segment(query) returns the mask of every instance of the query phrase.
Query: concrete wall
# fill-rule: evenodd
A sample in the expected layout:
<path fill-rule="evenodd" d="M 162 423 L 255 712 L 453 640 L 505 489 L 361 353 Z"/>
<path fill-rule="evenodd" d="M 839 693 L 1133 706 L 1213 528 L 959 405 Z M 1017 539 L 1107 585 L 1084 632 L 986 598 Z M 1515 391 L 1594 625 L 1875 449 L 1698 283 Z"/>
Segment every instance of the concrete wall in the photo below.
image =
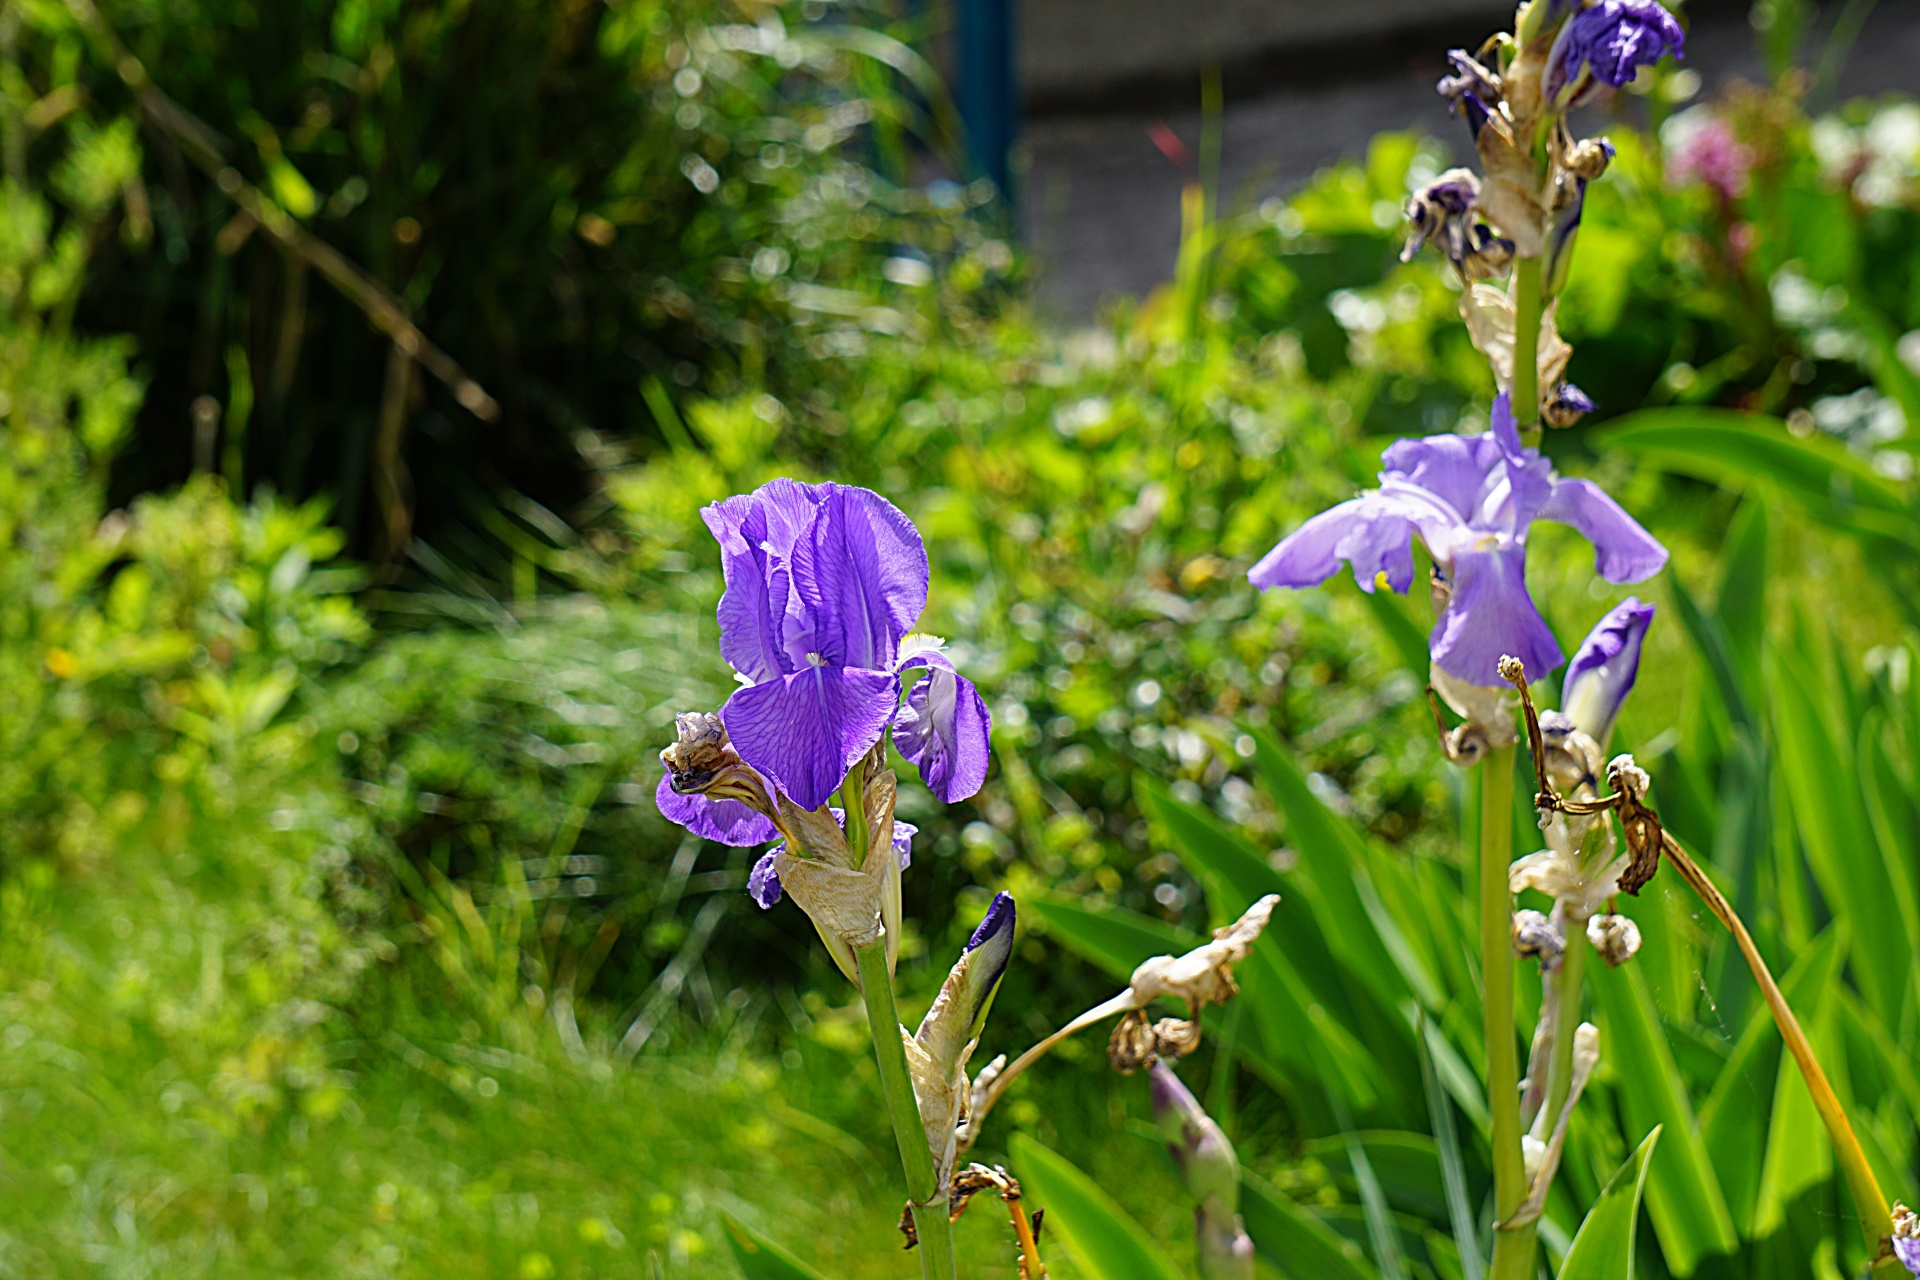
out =
<path fill-rule="evenodd" d="M 1426 32 L 1450 26 L 1494 31 L 1512 14 L 1512 0 L 1017 0 L 1021 73 L 1029 100 L 1042 110 L 1092 101 L 1108 102 L 1142 84 L 1191 80 L 1206 66 L 1247 67 L 1272 62 L 1283 67 L 1337 54 L 1345 41 L 1346 57 L 1365 57 L 1368 46 L 1354 41 L 1412 31 Z M 1384 68 L 1326 68 L 1341 78 L 1376 74 Z"/>

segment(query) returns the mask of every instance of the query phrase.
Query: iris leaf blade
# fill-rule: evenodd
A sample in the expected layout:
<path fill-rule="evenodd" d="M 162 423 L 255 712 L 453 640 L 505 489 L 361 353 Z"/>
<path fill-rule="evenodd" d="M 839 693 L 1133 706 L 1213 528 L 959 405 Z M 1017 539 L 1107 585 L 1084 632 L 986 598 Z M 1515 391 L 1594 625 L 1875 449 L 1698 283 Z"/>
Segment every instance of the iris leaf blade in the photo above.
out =
<path fill-rule="evenodd" d="M 1652 1157 L 1664 1131 L 1657 1125 L 1611 1178 L 1577 1232 L 1558 1273 L 1558 1280 L 1632 1280 L 1635 1273 L 1634 1254 L 1640 1203 L 1648 1183 Z"/>
<path fill-rule="evenodd" d="M 1089 1280 L 1180 1280 L 1181 1274 L 1142 1228 L 1091 1179 L 1068 1160 L 1024 1133 L 1015 1133 L 1009 1143 L 1012 1162 L 1028 1203 L 1046 1210 L 1047 1237 L 1060 1240 Z"/>
<path fill-rule="evenodd" d="M 1698 1129 L 1685 1081 L 1676 1065 L 1640 968 L 1631 964 L 1615 969 L 1595 965 L 1590 978 L 1603 1018 L 1603 1047 L 1618 1076 L 1617 1092 L 1629 1131 L 1647 1131 L 1663 1125 L 1666 1136 L 1650 1171 L 1647 1195 L 1649 1213 L 1673 1275 L 1690 1276 L 1706 1256 L 1734 1253 L 1739 1239 L 1720 1184 Z"/>
<path fill-rule="evenodd" d="M 1241 1206 L 1245 1226 L 1258 1254 L 1291 1280 L 1380 1280 L 1380 1274 L 1365 1258 L 1359 1248 L 1312 1213 L 1250 1172 L 1242 1171 Z"/>
<path fill-rule="evenodd" d="M 722 1212 L 723 1230 L 732 1253 L 746 1280 L 826 1280 L 825 1276 L 776 1243 L 754 1231 L 731 1215 Z"/>
<path fill-rule="evenodd" d="M 1046 926 L 1049 935 L 1071 951 L 1124 984 L 1138 964 L 1155 955 L 1184 953 L 1205 941 L 1197 934 L 1118 906 L 1095 911 L 1060 895 L 1024 897 L 1019 908 Z"/>

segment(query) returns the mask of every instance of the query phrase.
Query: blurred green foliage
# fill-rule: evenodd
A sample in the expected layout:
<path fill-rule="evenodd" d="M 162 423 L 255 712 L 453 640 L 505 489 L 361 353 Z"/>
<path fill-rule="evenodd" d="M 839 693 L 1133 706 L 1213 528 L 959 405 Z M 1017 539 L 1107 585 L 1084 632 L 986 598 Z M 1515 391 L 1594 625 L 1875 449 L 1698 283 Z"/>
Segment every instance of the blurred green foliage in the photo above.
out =
<path fill-rule="evenodd" d="M 713 4 L 703 0 L 477 4 L 462 0 L 106 0 L 99 29 L 75 20 L 84 7 L 39 0 L 6 9 L 7 170 L 17 181 L 53 136 L 71 135 L 85 153 L 49 180 L 79 219 L 48 269 L 76 270 L 82 238 L 92 251 L 77 323 L 130 338 L 150 385 L 136 438 L 115 465 L 119 495 L 179 482 L 191 466 L 223 472 L 233 489 L 331 495 L 337 521 L 361 553 L 400 558 L 415 530 L 459 560 L 492 569 L 502 550 L 483 522 L 513 492 L 565 510 L 580 499 L 580 433 L 662 439 L 678 425 L 654 419 L 643 385 L 806 396 L 818 362 L 856 353 L 869 330 L 842 320 L 863 311 L 886 333 L 885 295 L 922 276 L 984 246 L 974 284 L 1006 277 L 1014 259 L 975 212 L 984 189 L 906 184 L 915 147 L 947 147 L 951 112 L 932 70 L 880 17 L 857 4 Z M 221 178 L 197 170 L 181 138 L 189 131 L 276 208 L 362 268 L 501 403 L 501 420 L 483 422 L 412 365 L 391 372 L 388 345 L 347 298 L 233 204 Z M 121 85 L 101 32 L 113 31 L 177 108 L 156 116 Z"/>

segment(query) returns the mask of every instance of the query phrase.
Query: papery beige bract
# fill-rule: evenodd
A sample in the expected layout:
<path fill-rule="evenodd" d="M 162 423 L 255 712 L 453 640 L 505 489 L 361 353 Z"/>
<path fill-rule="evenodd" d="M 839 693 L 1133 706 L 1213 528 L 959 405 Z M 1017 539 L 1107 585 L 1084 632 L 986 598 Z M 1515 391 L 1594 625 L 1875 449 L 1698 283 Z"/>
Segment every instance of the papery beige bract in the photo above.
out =
<path fill-rule="evenodd" d="M 1515 366 L 1515 322 L 1513 302 L 1507 293 L 1488 283 L 1474 283 L 1462 296 L 1461 311 L 1474 346 L 1487 357 L 1502 388 L 1512 388 Z M 1542 315 L 1538 349 L 1538 387 L 1551 390 L 1562 380 L 1573 350 L 1558 334 L 1554 316 L 1558 304 L 1550 304 Z"/>

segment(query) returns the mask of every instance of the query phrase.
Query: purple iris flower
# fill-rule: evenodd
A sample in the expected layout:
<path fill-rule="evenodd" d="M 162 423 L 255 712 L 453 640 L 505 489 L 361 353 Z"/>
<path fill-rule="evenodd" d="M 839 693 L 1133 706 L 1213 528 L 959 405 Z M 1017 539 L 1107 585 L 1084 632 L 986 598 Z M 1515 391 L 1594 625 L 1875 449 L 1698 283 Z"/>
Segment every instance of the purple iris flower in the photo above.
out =
<path fill-rule="evenodd" d="M 922 540 L 907 516 L 878 495 L 862 488 L 776 479 L 756 490 L 707 507 L 702 516 L 721 546 L 726 587 L 718 610 L 722 653 L 744 682 L 719 714 L 740 757 L 801 808 L 818 811 L 890 725 L 896 728 L 896 744 L 944 803 L 965 799 L 983 784 L 988 758 L 989 713 L 974 686 L 955 671 L 936 643 L 902 647 L 925 605 L 930 573 Z M 903 671 L 923 666 L 928 672 L 899 705 Z"/>
<path fill-rule="evenodd" d="M 1621 708 L 1636 679 L 1644 637 L 1656 612 L 1654 607 L 1631 596 L 1605 615 L 1589 634 L 1570 663 L 1562 683 L 1561 711 L 1604 750 Z"/>
<path fill-rule="evenodd" d="M 785 841 L 780 841 L 759 858 L 750 872 L 748 883 L 749 894 L 762 909 L 770 908 L 781 900 L 782 888 L 778 875 L 776 858 L 786 849 Z M 892 843 L 901 871 L 911 866 L 911 842 L 918 828 L 895 817 L 892 828 Z M 830 811 L 844 830 L 845 811 L 837 807 Z M 776 832 L 766 838 L 777 838 Z"/>
<path fill-rule="evenodd" d="M 1640 67 L 1657 63 L 1670 49 L 1677 59 L 1684 57 L 1685 33 L 1676 19 L 1656 0 L 1602 0 L 1576 11 L 1559 32 L 1549 56 L 1542 91 L 1546 100 L 1563 106 L 1579 93 L 1582 68 L 1589 69 L 1596 81 L 1617 88 L 1631 82 Z"/>
<path fill-rule="evenodd" d="M 1895 1237 L 1893 1241 L 1893 1249 L 1897 1260 L 1913 1274 L 1920 1276 L 1920 1239 Z"/>
<path fill-rule="evenodd" d="M 1446 587 L 1446 605 L 1430 637 L 1431 658 L 1443 670 L 1474 685 L 1501 687 L 1497 664 L 1503 655 L 1517 656 L 1535 677 L 1561 665 L 1563 653 L 1527 591 L 1524 578 L 1527 531 L 1536 519 L 1572 525 L 1595 545 L 1597 573 L 1611 582 L 1638 582 L 1657 572 L 1667 561 L 1667 551 L 1599 487 L 1585 480 L 1559 478 L 1536 449 L 1522 447 L 1506 394 L 1494 403 L 1491 431 L 1479 436 L 1443 435 L 1397 441 L 1384 452 L 1380 485 L 1311 518 L 1259 561 L 1248 576 L 1260 588 L 1318 586 L 1347 562 L 1363 590 L 1373 591 L 1381 581 L 1400 594 L 1410 589 L 1414 566 L 1410 543 L 1415 535 L 1425 544 Z"/>

